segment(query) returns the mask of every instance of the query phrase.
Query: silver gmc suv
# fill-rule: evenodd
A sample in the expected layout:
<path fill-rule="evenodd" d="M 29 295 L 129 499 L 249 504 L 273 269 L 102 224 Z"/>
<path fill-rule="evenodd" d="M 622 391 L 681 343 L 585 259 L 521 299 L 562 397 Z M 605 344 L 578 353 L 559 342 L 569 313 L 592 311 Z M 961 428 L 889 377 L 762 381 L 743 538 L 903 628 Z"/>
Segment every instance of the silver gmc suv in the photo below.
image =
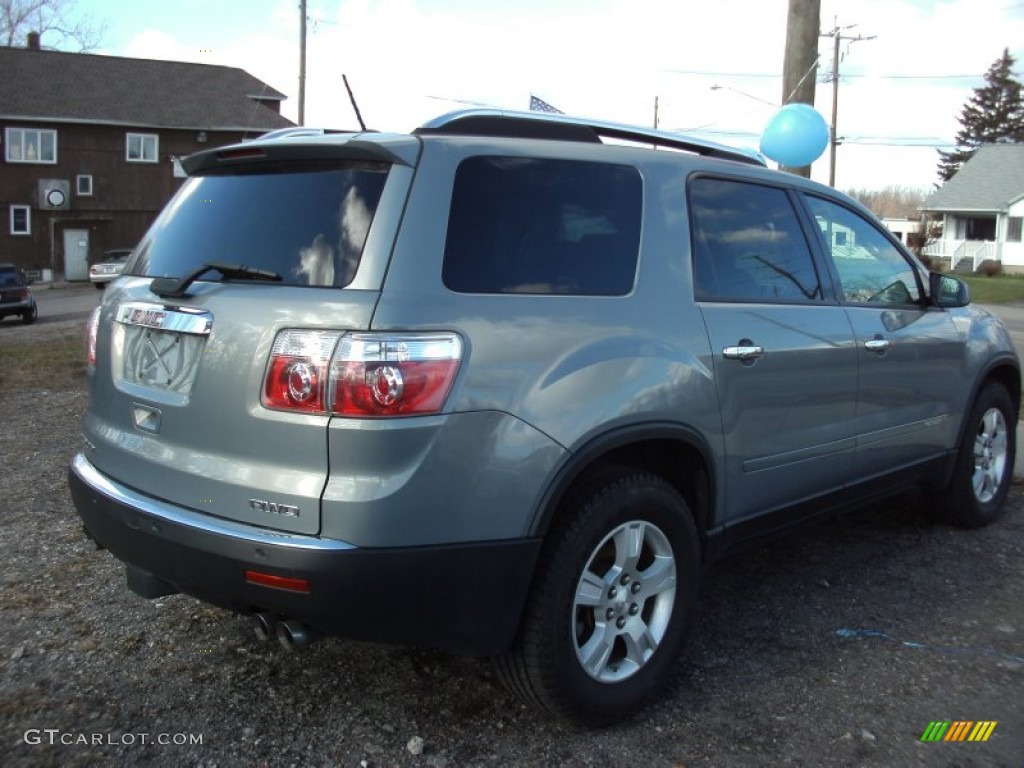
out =
<path fill-rule="evenodd" d="M 1020 394 L 1020 364 L 1000 321 L 970 303 L 963 282 L 926 271 L 866 209 L 828 187 L 765 168 L 759 156 L 675 134 L 553 115 L 478 110 L 449 114 L 407 135 L 360 133 L 274 138 L 202 152 L 183 161 L 190 178 L 152 227 L 90 321 L 86 440 L 69 473 L 75 503 L 90 535 L 126 564 L 128 586 L 146 598 L 181 592 L 255 617 L 260 630 L 294 646 L 319 633 L 492 657 L 510 689 L 546 711 L 589 725 L 629 716 L 666 681 L 691 625 L 703 567 L 724 553 L 882 494 L 919 486 L 943 521 L 973 528 L 1000 516 L 1011 479 Z"/>

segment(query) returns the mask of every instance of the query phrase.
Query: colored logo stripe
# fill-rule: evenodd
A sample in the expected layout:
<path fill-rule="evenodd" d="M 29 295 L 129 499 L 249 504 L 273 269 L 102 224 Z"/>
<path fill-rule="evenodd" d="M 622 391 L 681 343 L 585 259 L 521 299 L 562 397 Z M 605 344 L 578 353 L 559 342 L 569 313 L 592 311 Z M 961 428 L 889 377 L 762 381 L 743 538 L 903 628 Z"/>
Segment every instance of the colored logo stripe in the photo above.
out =
<path fill-rule="evenodd" d="M 979 721 L 968 738 L 969 741 L 987 741 L 991 735 L 997 723 L 996 721 Z"/>
<path fill-rule="evenodd" d="M 921 742 L 935 742 L 939 741 L 958 742 L 968 741 L 983 742 L 988 740 L 997 725 L 997 721 L 931 721 L 920 738 Z"/>
<path fill-rule="evenodd" d="M 921 741 L 924 742 L 938 741 L 942 739 L 950 725 L 950 721 L 932 721 L 921 736 Z"/>

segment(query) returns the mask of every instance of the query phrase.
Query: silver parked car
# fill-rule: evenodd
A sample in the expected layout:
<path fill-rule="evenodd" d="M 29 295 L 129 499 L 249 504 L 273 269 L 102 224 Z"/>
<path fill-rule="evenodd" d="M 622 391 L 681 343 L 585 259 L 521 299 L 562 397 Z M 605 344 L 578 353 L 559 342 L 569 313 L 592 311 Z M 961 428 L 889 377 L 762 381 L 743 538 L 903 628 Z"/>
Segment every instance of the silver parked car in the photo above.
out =
<path fill-rule="evenodd" d="M 254 617 L 260 632 L 294 646 L 319 633 L 492 656 L 508 688 L 544 710 L 584 723 L 605 724 L 631 715 L 668 679 L 691 625 L 702 572 L 720 555 L 863 500 L 917 486 L 928 493 L 941 520 L 973 528 L 998 519 L 1011 481 L 1020 393 L 1019 362 L 999 320 L 969 303 L 966 286 L 954 277 L 928 273 L 866 209 L 828 187 L 766 168 L 758 156 L 674 134 L 562 116 L 478 110 L 444 116 L 409 135 L 371 133 L 273 138 L 202 152 L 183 161 L 190 178 L 150 230 L 91 320 L 85 447 L 71 463 L 71 492 L 88 532 L 127 566 L 128 585 L 146 598 L 180 591 Z"/>
<path fill-rule="evenodd" d="M 104 252 L 102 260 L 90 266 L 89 271 L 89 279 L 97 289 L 101 290 L 110 282 L 119 276 L 132 253 L 132 249 L 115 249 Z"/>

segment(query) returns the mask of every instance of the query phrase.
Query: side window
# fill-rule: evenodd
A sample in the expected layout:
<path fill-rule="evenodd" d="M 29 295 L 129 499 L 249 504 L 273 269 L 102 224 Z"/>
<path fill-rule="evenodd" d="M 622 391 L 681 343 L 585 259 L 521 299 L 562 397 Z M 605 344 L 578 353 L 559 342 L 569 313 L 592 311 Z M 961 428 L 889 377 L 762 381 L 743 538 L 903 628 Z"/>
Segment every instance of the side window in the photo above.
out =
<path fill-rule="evenodd" d="M 696 178 L 689 183 L 689 206 L 691 222 L 695 298 L 705 301 L 759 301 L 793 303 L 817 302 L 822 299 L 822 290 L 809 247 L 789 198 L 784 190 L 745 182 L 712 178 Z"/>
<path fill-rule="evenodd" d="M 465 159 L 456 170 L 446 240 L 442 273 L 444 284 L 455 292 L 575 295 L 624 295 L 632 290 L 638 260 L 642 203 L 642 182 L 638 171 L 631 166 L 577 161 L 480 156 Z"/>
<path fill-rule="evenodd" d="M 126 133 L 126 161 L 132 162 L 157 163 L 158 159 L 159 135 L 153 134 Z"/>
<path fill-rule="evenodd" d="M 840 281 L 840 294 L 843 301 L 856 304 L 913 304 L 920 300 L 921 294 L 916 271 L 898 249 L 875 225 L 849 209 L 820 197 L 806 195 L 805 199 L 820 228 Z"/>

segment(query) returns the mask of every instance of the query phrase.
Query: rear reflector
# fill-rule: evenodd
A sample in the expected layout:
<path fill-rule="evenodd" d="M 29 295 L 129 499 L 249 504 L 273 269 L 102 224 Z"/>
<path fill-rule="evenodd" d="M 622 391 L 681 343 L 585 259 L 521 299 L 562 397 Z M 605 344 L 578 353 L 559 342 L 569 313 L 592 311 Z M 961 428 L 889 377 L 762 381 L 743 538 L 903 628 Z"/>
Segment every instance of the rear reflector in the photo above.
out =
<path fill-rule="evenodd" d="M 250 570 L 246 570 L 245 573 L 247 583 L 265 587 L 307 594 L 310 592 L 308 579 L 285 577 Z"/>

